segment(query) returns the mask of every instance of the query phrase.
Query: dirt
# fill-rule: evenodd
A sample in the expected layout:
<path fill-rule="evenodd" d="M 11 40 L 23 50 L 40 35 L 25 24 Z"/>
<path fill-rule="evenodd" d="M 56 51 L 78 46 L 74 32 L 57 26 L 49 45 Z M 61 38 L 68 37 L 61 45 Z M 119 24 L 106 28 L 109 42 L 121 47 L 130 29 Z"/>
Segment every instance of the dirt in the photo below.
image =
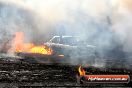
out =
<path fill-rule="evenodd" d="M 101 87 L 108 86 L 122 86 L 120 87 L 128 86 L 132 86 L 131 83 L 127 84 L 102 84 L 104 85 L 96 84 L 89 84 L 83 85 L 77 84 L 76 79 L 77 70 L 78 66 L 67 65 L 55 64 L 49 64 L 51 65 L 37 63 L 31 64 L 32 63 L 20 62 L 15 62 L 17 63 L 9 62 L 2 62 L 1 60 L 0 65 L 0 87 L 5 88 L 16 88 L 21 87 L 23 88 L 31 86 L 34 87 L 51 87 L 55 86 L 57 87 L 74 86 L 78 87 L 87 86 L 97 86 Z M 89 72 L 94 74 L 95 73 L 102 74 L 112 73 L 117 73 L 123 74 L 121 73 L 130 74 L 131 76 L 132 71 L 123 69 L 118 69 L 120 70 L 114 69 L 109 69 L 111 68 L 103 69 L 96 69 L 93 67 L 89 67 L 88 70 Z"/>

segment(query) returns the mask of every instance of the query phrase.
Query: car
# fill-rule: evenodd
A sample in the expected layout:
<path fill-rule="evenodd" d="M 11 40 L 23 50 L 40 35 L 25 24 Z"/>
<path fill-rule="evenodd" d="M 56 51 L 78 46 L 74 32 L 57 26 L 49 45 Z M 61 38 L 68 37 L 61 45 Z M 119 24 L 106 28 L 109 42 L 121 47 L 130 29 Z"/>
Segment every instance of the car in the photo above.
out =
<path fill-rule="evenodd" d="M 43 47 L 44 45 L 46 50 L 52 49 L 50 50 L 52 50 L 52 54 L 49 55 L 37 53 L 21 52 L 17 53 L 17 55 L 18 55 L 24 58 L 25 59 L 21 59 L 27 62 L 38 63 L 49 63 L 53 64 L 51 63 L 72 64 L 81 64 L 85 62 L 86 64 L 87 62 L 91 63 L 90 61 L 94 60 L 96 52 L 96 46 L 90 45 L 89 45 L 85 42 L 78 36 L 53 36 L 49 41 L 43 44 Z"/>
<path fill-rule="evenodd" d="M 43 44 L 49 47 L 53 50 L 53 54 L 56 56 L 63 56 L 63 59 L 61 59 L 61 62 L 66 63 L 72 62 L 74 63 L 78 62 L 76 63 L 80 64 L 87 61 L 89 62 L 93 60 L 94 57 L 95 59 L 96 55 L 96 46 L 87 44 L 86 42 L 81 39 L 81 37 L 77 36 L 53 36 L 53 38 L 52 38 L 47 42 Z"/>

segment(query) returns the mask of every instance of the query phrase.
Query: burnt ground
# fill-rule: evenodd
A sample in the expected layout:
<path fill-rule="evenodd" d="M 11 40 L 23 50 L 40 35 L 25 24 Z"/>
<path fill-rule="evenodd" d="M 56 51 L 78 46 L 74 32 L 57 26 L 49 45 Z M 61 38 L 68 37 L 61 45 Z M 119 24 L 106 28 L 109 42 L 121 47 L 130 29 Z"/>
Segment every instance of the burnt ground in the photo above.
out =
<path fill-rule="evenodd" d="M 76 79 L 76 75 L 78 66 L 64 65 L 56 64 L 52 65 L 40 64 L 34 63 L 34 64 L 23 62 L 15 62 L 4 61 L 0 61 L 0 87 L 5 88 L 14 88 L 21 87 L 23 88 L 31 86 L 34 87 L 44 87 L 48 86 L 52 87 L 55 86 L 59 87 L 68 86 L 75 86 L 79 87 L 86 86 L 103 87 L 108 86 L 108 87 L 115 86 L 119 86 L 123 87 L 128 86 L 128 87 L 132 86 L 131 83 L 131 82 L 128 84 L 89 84 L 83 85 L 77 84 Z M 132 71 L 129 69 L 123 69 L 109 68 L 101 69 L 90 66 L 87 70 L 88 70 L 90 74 L 130 74 L 128 75 L 132 76 Z"/>

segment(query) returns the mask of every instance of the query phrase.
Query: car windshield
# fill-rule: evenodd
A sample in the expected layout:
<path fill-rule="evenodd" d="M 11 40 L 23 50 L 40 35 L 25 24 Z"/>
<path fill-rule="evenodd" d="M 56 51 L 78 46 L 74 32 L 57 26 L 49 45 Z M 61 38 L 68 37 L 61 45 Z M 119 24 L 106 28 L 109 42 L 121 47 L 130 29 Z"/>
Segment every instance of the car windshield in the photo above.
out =
<path fill-rule="evenodd" d="M 61 41 L 59 42 L 62 44 L 71 45 L 75 45 L 79 44 L 80 40 L 76 37 L 63 37 Z"/>
<path fill-rule="evenodd" d="M 71 45 L 71 46 L 84 45 L 85 44 L 84 41 L 81 40 L 80 37 L 74 36 L 65 36 L 59 37 L 61 36 L 57 36 L 53 37 L 50 41 L 50 42 L 60 44 Z"/>

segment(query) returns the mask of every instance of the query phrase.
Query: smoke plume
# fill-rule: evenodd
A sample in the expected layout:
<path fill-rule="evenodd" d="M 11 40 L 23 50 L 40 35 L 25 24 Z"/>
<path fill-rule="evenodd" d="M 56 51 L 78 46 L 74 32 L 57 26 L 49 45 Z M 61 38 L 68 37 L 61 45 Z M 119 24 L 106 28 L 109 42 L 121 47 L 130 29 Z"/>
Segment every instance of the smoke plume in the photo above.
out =
<path fill-rule="evenodd" d="M 11 47 L 11 39 L 15 33 L 16 32 L 20 31 L 24 32 L 25 36 L 26 37 L 25 42 L 33 42 L 37 44 L 39 44 L 48 41 L 52 36 L 57 35 L 75 35 L 80 36 L 85 42 L 86 40 L 88 44 L 95 45 L 100 56 L 100 58 L 106 58 L 106 56 L 108 56 L 112 58 L 118 58 L 120 59 L 125 58 L 130 58 L 126 60 L 130 62 L 131 58 L 130 53 L 132 53 L 132 49 L 131 44 L 132 41 L 131 36 L 132 31 L 131 30 L 132 26 L 131 25 L 132 18 L 131 20 L 132 10 L 132 1 L 130 0 L 81 0 L 28 0 L 0 0 L 0 34 L 1 32 L 0 39 L 0 50 L 1 52 L 5 52 L 5 48 L 6 46 L 7 50 Z"/>

